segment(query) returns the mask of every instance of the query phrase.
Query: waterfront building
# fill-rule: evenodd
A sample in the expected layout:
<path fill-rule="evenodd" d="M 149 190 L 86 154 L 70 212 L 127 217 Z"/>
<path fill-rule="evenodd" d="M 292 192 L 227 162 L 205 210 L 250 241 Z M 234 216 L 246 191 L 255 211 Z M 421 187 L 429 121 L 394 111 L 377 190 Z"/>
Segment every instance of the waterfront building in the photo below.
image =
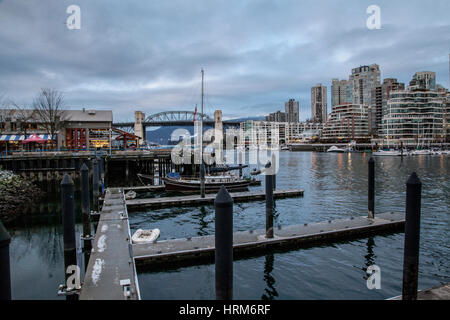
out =
<path fill-rule="evenodd" d="M 293 123 L 298 123 L 299 121 L 299 102 L 294 99 L 290 99 L 289 101 L 285 103 L 285 106 L 286 122 Z"/>
<path fill-rule="evenodd" d="M 270 145 L 292 143 L 302 141 L 302 134 L 309 132 L 308 136 L 316 136 L 318 138 L 323 128 L 323 124 L 309 121 L 305 122 L 290 123 L 288 122 L 277 122 L 261 121 L 249 120 L 240 124 L 240 131 L 242 136 L 245 137 L 245 144 L 250 145 L 262 144 L 266 143 Z"/>
<path fill-rule="evenodd" d="M 313 122 L 318 122 L 322 123 L 326 122 L 327 118 L 327 87 L 322 85 L 323 84 L 319 84 L 311 88 L 311 106 L 312 116 Z"/>
<path fill-rule="evenodd" d="M 398 91 L 393 91 L 387 104 L 387 112 L 383 117 L 382 125 L 383 127 L 383 138 L 390 141 L 395 140 L 402 141 L 406 143 L 421 143 L 425 144 L 433 142 L 443 142 L 446 138 L 446 123 L 448 108 L 447 93 L 422 89 L 430 86 L 423 83 L 418 86 L 417 85 L 409 86 L 408 90 Z"/>
<path fill-rule="evenodd" d="M 387 102 L 390 98 L 392 92 L 405 89 L 405 83 L 400 83 L 394 78 L 386 78 L 381 85 L 377 86 L 373 89 L 372 96 L 372 100 L 370 106 L 372 107 L 369 111 L 369 117 L 373 117 L 369 121 L 369 131 L 371 135 L 376 136 L 382 136 L 382 118 L 385 113 L 386 115 L 387 106 Z M 374 118 L 371 113 L 375 113 Z"/>
<path fill-rule="evenodd" d="M 331 94 L 331 98 L 332 106 L 339 105 L 350 102 L 352 101 L 351 96 L 351 92 L 349 89 L 349 81 L 345 80 L 332 79 Z"/>
<path fill-rule="evenodd" d="M 36 111 L 31 109 L 21 110 L 12 109 L 8 110 L 1 110 L 0 129 L 0 145 L 2 149 L 17 150 L 22 148 L 22 141 L 34 134 L 35 134 L 47 141 L 39 147 L 46 148 L 50 148 L 52 140 L 56 143 L 57 148 L 79 149 L 84 150 L 91 148 L 105 147 L 109 147 L 110 141 L 110 131 L 113 120 L 112 110 L 87 110 L 83 108 L 82 110 L 62 110 L 58 122 L 59 129 L 52 139 L 43 122 Z"/>
<path fill-rule="evenodd" d="M 272 113 L 267 116 L 265 116 L 265 121 L 274 122 L 286 122 L 286 115 L 284 112 L 278 111 L 273 113 Z"/>
<path fill-rule="evenodd" d="M 380 85 L 380 70 L 378 64 L 373 64 L 369 66 L 361 66 L 357 68 L 352 69 L 352 73 L 349 78 L 349 83 L 347 84 L 351 87 L 352 104 L 356 104 L 370 106 L 373 99 L 372 97 L 374 90 L 374 88 Z"/>
<path fill-rule="evenodd" d="M 368 140 L 369 136 L 368 113 L 368 106 L 360 104 L 352 104 L 348 103 L 340 105 L 333 106 L 327 122 L 324 125 L 321 140 L 333 142 L 349 142 L 353 140 L 360 142 Z"/>

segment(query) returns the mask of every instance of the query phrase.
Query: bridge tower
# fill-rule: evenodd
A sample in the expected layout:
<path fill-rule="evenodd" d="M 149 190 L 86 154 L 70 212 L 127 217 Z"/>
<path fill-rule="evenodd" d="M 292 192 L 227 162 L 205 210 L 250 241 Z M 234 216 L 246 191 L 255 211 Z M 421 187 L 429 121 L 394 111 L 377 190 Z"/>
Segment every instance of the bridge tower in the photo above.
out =
<path fill-rule="evenodd" d="M 139 141 L 139 144 L 142 145 L 146 143 L 146 139 L 145 134 L 143 123 L 145 120 L 145 115 L 143 112 L 139 111 L 135 111 L 135 115 L 134 132 L 135 135 L 141 138 Z"/>
<path fill-rule="evenodd" d="M 222 110 L 215 110 L 214 115 L 214 127 L 215 131 L 214 135 L 214 139 L 216 146 L 216 163 L 218 164 L 222 164 L 223 153 L 224 141 L 223 137 L 224 137 L 223 129 L 222 114 Z"/>

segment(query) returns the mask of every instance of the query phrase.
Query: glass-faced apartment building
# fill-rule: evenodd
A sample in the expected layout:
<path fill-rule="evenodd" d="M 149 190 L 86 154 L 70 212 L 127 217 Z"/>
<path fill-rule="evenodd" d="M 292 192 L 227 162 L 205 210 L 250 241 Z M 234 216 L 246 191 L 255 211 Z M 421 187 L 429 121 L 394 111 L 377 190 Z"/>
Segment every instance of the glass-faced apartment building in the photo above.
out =
<path fill-rule="evenodd" d="M 387 104 L 387 109 L 382 119 L 383 137 L 385 139 L 400 140 L 404 142 L 428 143 L 437 142 L 444 142 L 446 137 L 445 126 L 445 121 L 448 111 L 448 107 L 445 92 L 432 91 L 426 90 L 404 90 L 392 92 L 389 100 Z"/>

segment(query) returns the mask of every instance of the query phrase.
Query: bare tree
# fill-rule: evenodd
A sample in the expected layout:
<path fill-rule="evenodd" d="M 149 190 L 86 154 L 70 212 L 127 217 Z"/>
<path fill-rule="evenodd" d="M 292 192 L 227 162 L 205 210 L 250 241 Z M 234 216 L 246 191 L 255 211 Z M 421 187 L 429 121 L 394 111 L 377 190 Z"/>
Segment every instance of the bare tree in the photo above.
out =
<path fill-rule="evenodd" d="M 27 138 L 28 130 L 29 125 L 33 122 L 34 118 L 33 116 L 34 110 L 31 108 L 27 106 L 21 106 L 16 103 L 12 101 L 11 100 L 11 105 L 15 108 L 14 112 L 15 116 L 17 125 L 17 131 L 25 136 L 25 140 Z"/>
<path fill-rule="evenodd" d="M 52 143 L 54 143 L 54 137 L 57 132 L 61 129 L 61 117 L 63 113 L 64 99 L 62 93 L 54 89 L 43 88 L 45 89 L 41 89 L 39 96 L 34 100 L 33 104 L 33 108 L 38 116 L 42 126 L 47 132 L 50 136 Z"/>
<path fill-rule="evenodd" d="M 5 95 L 0 93 L 0 133 L 4 130 L 6 129 L 6 121 L 10 116 L 11 109 L 8 101 L 6 100 Z"/>

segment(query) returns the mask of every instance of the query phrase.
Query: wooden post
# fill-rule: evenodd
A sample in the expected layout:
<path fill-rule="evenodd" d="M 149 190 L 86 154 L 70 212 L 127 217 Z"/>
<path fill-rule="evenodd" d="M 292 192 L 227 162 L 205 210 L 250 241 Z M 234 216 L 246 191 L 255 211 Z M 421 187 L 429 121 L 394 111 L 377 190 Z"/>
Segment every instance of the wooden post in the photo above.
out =
<path fill-rule="evenodd" d="M 233 297 L 233 200 L 224 186 L 222 186 L 217 195 L 214 202 L 215 208 L 215 280 L 216 300 L 231 300 Z"/>
<path fill-rule="evenodd" d="M 375 158 L 371 157 L 368 162 L 368 218 L 374 219 L 374 199 L 375 179 L 374 159 Z"/>
<path fill-rule="evenodd" d="M 273 178 L 269 171 L 270 169 L 271 171 L 271 162 L 268 162 L 265 167 L 266 168 L 265 175 L 265 181 L 266 203 L 266 238 L 273 238 Z"/>
<path fill-rule="evenodd" d="M 405 225 L 404 257 L 403 268 L 402 300 L 417 300 L 418 280 L 419 255 L 420 239 L 420 226 L 421 204 L 421 192 L 422 184 L 415 172 L 413 172 L 406 183 L 406 202 Z"/>
<path fill-rule="evenodd" d="M 10 253 L 9 249 L 10 245 L 10 236 L 0 220 L 0 300 L 11 300 L 11 290 L 10 267 Z"/>
<path fill-rule="evenodd" d="M 64 250 L 65 279 L 67 284 L 69 276 L 67 272 L 68 267 L 73 265 L 77 265 L 76 240 L 75 239 L 75 225 L 74 202 L 74 185 L 70 178 L 68 174 L 65 174 L 63 179 L 61 183 L 61 200 L 62 216 L 63 228 Z M 78 300 L 78 295 L 69 295 L 65 297 L 68 300 Z"/>

